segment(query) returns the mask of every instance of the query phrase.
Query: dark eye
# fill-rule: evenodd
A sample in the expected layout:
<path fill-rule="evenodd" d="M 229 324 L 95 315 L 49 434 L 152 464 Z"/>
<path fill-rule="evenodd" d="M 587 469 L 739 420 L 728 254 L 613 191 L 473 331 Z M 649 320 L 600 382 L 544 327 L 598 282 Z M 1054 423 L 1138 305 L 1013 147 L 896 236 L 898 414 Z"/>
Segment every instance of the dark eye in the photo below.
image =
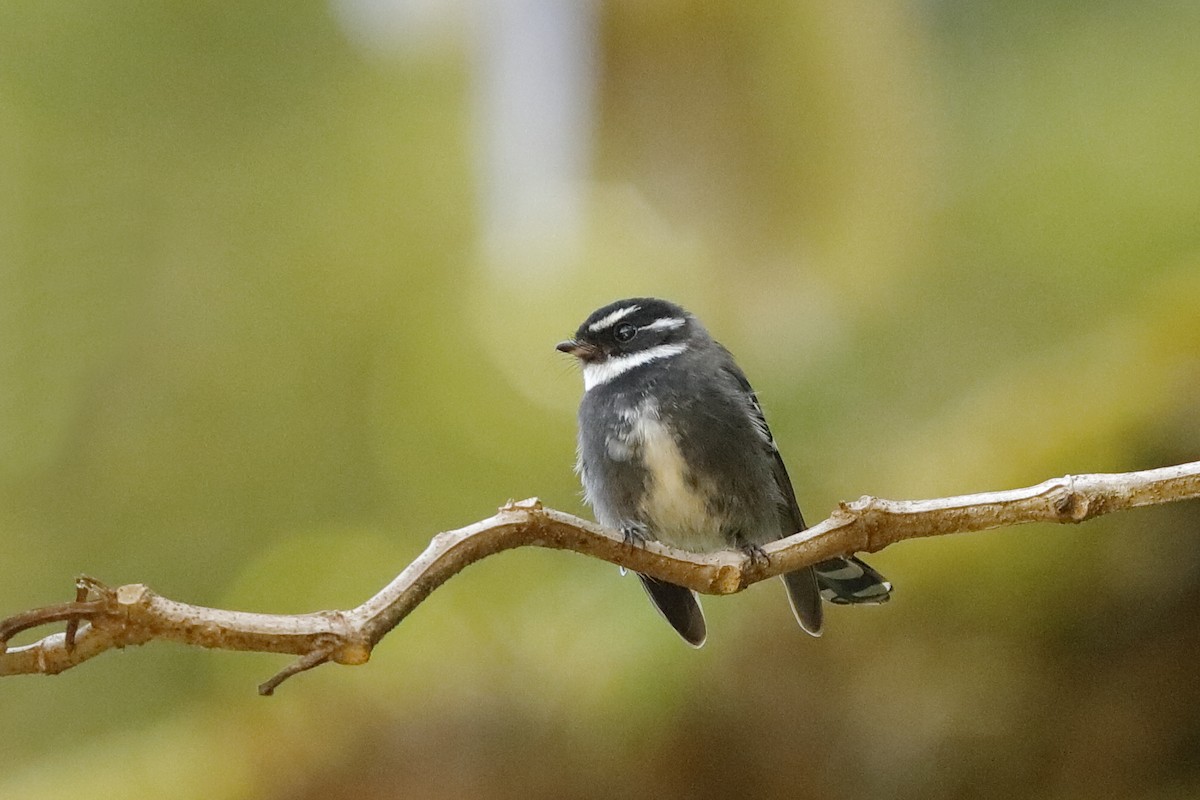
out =
<path fill-rule="evenodd" d="M 617 341 L 623 343 L 632 340 L 636 335 L 638 330 L 634 325 L 627 323 L 623 323 L 614 328 L 614 336 Z"/>

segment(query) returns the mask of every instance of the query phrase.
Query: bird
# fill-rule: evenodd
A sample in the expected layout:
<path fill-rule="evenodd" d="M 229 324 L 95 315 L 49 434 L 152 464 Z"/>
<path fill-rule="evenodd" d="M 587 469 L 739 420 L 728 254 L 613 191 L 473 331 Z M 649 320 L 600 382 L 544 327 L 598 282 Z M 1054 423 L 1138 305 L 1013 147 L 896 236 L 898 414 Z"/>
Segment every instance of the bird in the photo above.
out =
<path fill-rule="evenodd" d="M 601 525 L 620 531 L 626 542 L 636 546 L 650 540 L 700 554 L 738 547 L 754 559 L 766 558 L 762 546 L 806 528 L 788 472 L 753 387 L 729 351 L 712 337 L 698 318 L 675 303 L 648 296 L 614 301 L 592 312 L 571 338 L 556 345 L 557 350 L 575 357 L 582 367 L 584 390 L 578 410 L 577 468 L 585 500 Z M 822 599 L 835 604 L 880 604 L 890 599 L 892 584 L 859 558 L 849 554 L 781 575 L 793 614 L 804 632 L 819 637 L 823 630 Z M 688 588 L 637 573 L 654 606 L 687 644 L 699 648 L 707 639 L 707 627 L 697 594 Z"/>

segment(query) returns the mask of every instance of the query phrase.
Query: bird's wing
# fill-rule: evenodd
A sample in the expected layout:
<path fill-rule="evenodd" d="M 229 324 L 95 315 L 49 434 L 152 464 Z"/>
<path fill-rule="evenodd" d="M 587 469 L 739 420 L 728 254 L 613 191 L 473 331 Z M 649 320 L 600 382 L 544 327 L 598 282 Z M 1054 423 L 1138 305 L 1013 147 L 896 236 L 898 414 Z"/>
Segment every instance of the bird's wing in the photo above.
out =
<path fill-rule="evenodd" d="M 745 405 L 746 410 L 770 455 L 773 475 L 780 496 L 779 517 L 781 538 L 805 529 L 805 525 L 791 481 L 756 394 L 745 375 L 728 352 L 721 347 L 724 355 L 722 369 L 736 385 Z M 807 567 L 782 576 L 794 616 L 805 631 L 815 636 L 820 636 L 823 628 L 823 612 L 816 568 Z"/>
<path fill-rule="evenodd" d="M 801 513 L 791 480 L 755 392 L 744 373 L 736 364 L 728 351 L 721 347 L 724 357 L 721 370 L 735 382 L 747 406 L 747 411 L 771 456 L 772 464 L 772 473 L 782 499 L 781 516 L 781 536 L 787 536 L 805 529 L 806 525 Z"/>
<path fill-rule="evenodd" d="M 890 598 L 891 584 L 866 563 L 853 556 L 832 558 L 818 563 L 811 568 L 799 570 L 783 577 L 795 616 L 807 632 L 819 635 L 823 624 L 819 597 L 838 604 L 872 604 L 885 602 Z M 748 411 L 772 457 L 772 470 L 781 500 L 780 513 L 781 537 L 801 531 L 806 527 L 788 473 L 756 395 L 747 378 L 725 350 L 722 369 L 737 385 L 747 404 Z"/>

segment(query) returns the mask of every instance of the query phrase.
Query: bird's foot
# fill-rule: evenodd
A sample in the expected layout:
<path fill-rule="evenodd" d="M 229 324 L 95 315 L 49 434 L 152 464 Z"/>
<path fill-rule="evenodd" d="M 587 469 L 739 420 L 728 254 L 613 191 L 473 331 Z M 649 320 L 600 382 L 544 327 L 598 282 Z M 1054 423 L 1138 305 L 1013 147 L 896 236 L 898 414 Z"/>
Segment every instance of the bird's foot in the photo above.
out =
<path fill-rule="evenodd" d="M 764 567 L 770 564 L 770 559 L 763 548 L 760 545 L 752 543 L 744 543 L 739 546 L 750 561 L 751 566 L 758 567 Z"/>
<path fill-rule="evenodd" d="M 650 538 L 648 530 L 644 525 L 638 524 L 632 524 L 621 527 L 621 531 L 624 542 L 627 546 L 636 547 L 643 547 Z"/>

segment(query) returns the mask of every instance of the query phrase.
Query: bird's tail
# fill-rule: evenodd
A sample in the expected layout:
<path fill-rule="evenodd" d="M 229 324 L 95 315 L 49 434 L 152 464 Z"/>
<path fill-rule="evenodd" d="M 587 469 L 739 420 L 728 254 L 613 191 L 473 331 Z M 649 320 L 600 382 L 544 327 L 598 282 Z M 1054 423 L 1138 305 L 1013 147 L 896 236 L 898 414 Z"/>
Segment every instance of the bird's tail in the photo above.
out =
<path fill-rule="evenodd" d="M 838 605 L 857 604 L 879 604 L 889 601 L 892 585 L 883 576 L 867 564 L 855 556 L 826 560 L 815 565 L 816 580 L 820 590 L 820 596 L 825 600 Z"/>
<path fill-rule="evenodd" d="M 706 623 L 696 593 L 687 588 L 638 573 L 641 582 L 655 607 L 689 645 L 698 648 L 703 645 L 706 639 Z"/>
<path fill-rule="evenodd" d="M 804 631 L 815 637 L 821 636 L 823 625 L 823 611 L 815 568 L 809 567 L 780 576 L 786 588 L 790 605 L 794 615 Z"/>

